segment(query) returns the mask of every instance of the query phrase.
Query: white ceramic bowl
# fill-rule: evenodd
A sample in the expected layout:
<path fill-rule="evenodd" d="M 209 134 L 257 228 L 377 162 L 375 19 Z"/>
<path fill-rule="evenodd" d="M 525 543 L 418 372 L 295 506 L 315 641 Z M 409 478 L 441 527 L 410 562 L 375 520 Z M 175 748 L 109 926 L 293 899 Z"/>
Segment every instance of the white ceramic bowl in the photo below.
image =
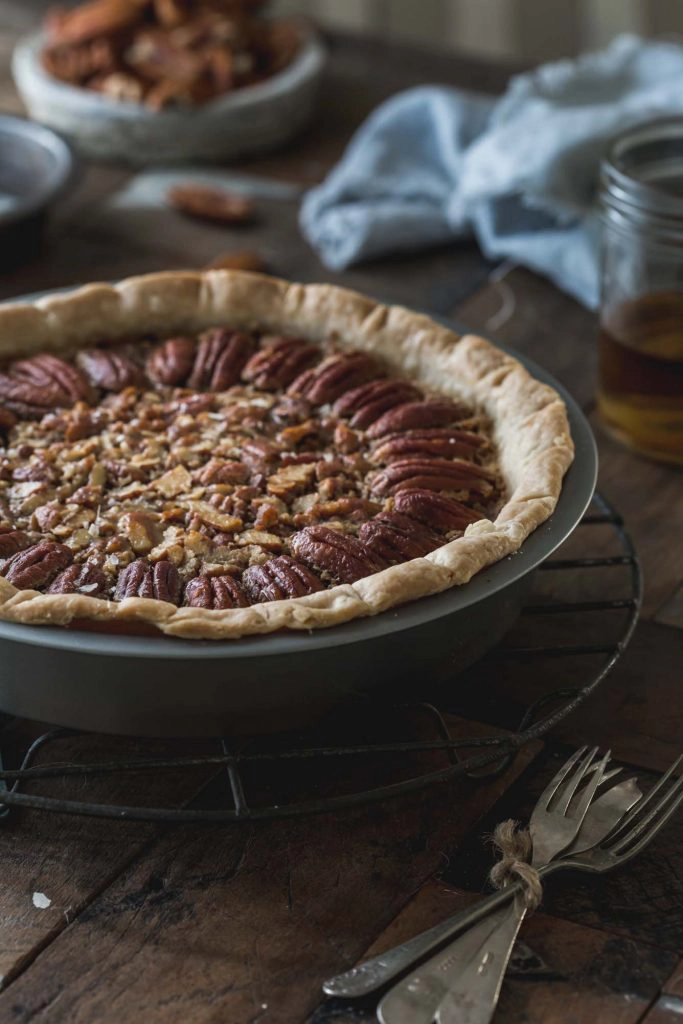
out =
<path fill-rule="evenodd" d="M 32 118 L 54 129 L 67 138 L 84 155 L 107 159 L 121 159 L 134 164 L 146 164 L 193 160 L 228 160 L 278 147 L 297 133 L 312 116 L 318 83 L 326 58 L 325 48 L 317 36 L 307 28 L 299 53 L 286 69 L 261 83 L 238 90 L 198 107 L 155 112 L 140 104 L 113 100 L 98 93 L 64 83 L 49 75 L 40 64 L 40 52 L 46 40 L 42 33 L 32 35 L 18 42 L 13 55 L 12 70 L 18 90 Z"/>

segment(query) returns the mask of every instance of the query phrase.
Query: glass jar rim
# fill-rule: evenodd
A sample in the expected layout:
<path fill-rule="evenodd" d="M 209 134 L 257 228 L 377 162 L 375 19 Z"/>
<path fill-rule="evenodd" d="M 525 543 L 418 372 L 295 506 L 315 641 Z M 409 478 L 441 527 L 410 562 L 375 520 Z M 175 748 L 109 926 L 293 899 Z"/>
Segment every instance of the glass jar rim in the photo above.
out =
<path fill-rule="evenodd" d="M 602 202 L 607 211 L 612 211 L 629 220 L 642 223 L 654 219 L 663 227 L 667 224 L 670 229 L 683 231 L 683 116 L 652 119 L 634 124 L 611 139 L 601 164 L 600 178 Z M 672 171 L 676 172 L 680 188 L 674 190 L 663 185 L 660 180 L 673 177 Z"/>

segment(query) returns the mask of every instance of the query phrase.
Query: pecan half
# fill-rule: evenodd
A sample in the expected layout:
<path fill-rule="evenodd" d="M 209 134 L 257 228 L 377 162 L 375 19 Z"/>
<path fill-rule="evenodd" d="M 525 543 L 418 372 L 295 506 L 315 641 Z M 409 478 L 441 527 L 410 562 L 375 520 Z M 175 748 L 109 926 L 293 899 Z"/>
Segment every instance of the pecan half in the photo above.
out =
<path fill-rule="evenodd" d="M 332 356 L 326 359 L 318 366 L 302 374 L 294 380 L 287 392 L 291 395 L 303 397 L 315 405 L 321 405 L 333 402 L 346 391 L 357 387 L 378 375 L 379 369 L 372 358 L 362 353 L 346 353 Z"/>
<path fill-rule="evenodd" d="M 59 9 L 53 13 L 48 22 L 49 35 L 52 43 L 64 45 L 75 45 L 102 35 L 106 36 L 113 35 L 133 26 L 143 18 L 145 5 L 138 0 L 92 0 L 79 8 L 72 10 Z"/>
<path fill-rule="evenodd" d="M 176 386 L 184 383 L 190 374 L 194 364 L 196 344 L 193 339 L 186 337 L 175 337 L 167 340 L 155 347 L 148 357 L 146 364 L 146 373 L 152 381 L 163 385 Z"/>
<path fill-rule="evenodd" d="M 10 367 L 10 376 L 41 388 L 53 388 L 57 397 L 56 406 L 70 407 L 80 400 L 93 405 L 98 397 L 83 373 L 75 366 L 51 354 L 42 354 L 26 360 L 15 361 Z"/>
<path fill-rule="evenodd" d="M 341 533 L 325 526 L 310 526 L 290 538 L 290 546 L 295 555 L 303 562 L 311 567 L 328 573 L 343 582 L 350 583 L 387 567 L 387 561 L 371 550 L 361 541 L 350 535 Z"/>
<path fill-rule="evenodd" d="M 185 214 L 222 223 L 235 224 L 245 223 L 255 218 L 255 205 L 252 199 L 245 195 L 230 193 L 220 189 L 193 184 L 175 186 L 167 194 L 167 199 L 171 206 Z"/>
<path fill-rule="evenodd" d="M 7 558 L 28 547 L 31 542 L 28 534 L 23 531 L 11 529 L 10 527 L 0 527 L 0 557 Z"/>
<path fill-rule="evenodd" d="M 482 518 L 481 514 L 469 508 L 453 498 L 424 489 L 403 489 L 396 494 L 393 500 L 394 509 L 399 513 L 439 531 L 446 532 L 465 529 L 469 524 Z"/>
<path fill-rule="evenodd" d="M 18 422 L 17 417 L 10 409 L 0 406 L 0 432 L 7 432 Z"/>
<path fill-rule="evenodd" d="M 47 592 L 51 594 L 66 594 L 79 593 L 89 596 L 98 597 L 105 593 L 107 586 L 107 580 L 105 575 L 99 567 L 91 563 L 73 564 L 58 575 L 50 585 Z"/>
<path fill-rule="evenodd" d="M 263 602 L 304 596 L 324 589 L 320 580 L 305 566 L 284 554 L 261 565 L 255 565 L 247 569 L 242 576 L 242 584 L 253 602 Z"/>
<path fill-rule="evenodd" d="M 345 392 L 335 403 L 333 410 L 336 415 L 344 417 L 351 417 L 351 426 L 357 429 L 366 429 L 384 413 L 395 406 L 421 398 L 419 390 L 407 381 L 379 379 Z"/>
<path fill-rule="evenodd" d="M 142 380 L 142 374 L 140 368 L 130 359 L 121 353 L 111 349 L 92 349 L 79 352 L 76 358 L 78 365 L 83 371 L 92 385 L 105 391 L 119 392 L 127 387 L 140 384 Z"/>
<path fill-rule="evenodd" d="M 229 575 L 217 576 L 202 575 L 190 580 L 185 589 L 185 604 L 191 607 L 211 609 L 229 609 L 239 607 L 246 607 L 249 603 L 239 582 Z"/>
<path fill-rule="evenodd" d="M 181 584 L 178 572 L 174 564 L 167 560 L 161 560 L 151 565 L 144 559 L 138 559 L 123 569 L 118 578 L 113 599 L 119 601 L 135 596 L 160 600 L 178 605 L 181 594 Z"/>
<path fill-rule="evenodd" d="M 273 390 L 287 387 L 301 372 L 318 358 L 319 350 L 301 339 L 281 336 L 263 338 L 264 346 L 249 359 L 242 373 L 242 379 L 264 390 Z"/>
<path fill-rule="evenodd" d="M 241 373 L 253 349 L 252 339 L 244 333 L 215 328 L 201 335 L 195 358 L 193 369 L 188 382 L 189 387 L 199 390 L 224 391 L 239 381 Z"/>
<path fill-rule="evenodd" d="M 398 458 L 413 456 L 430 456 L 446 458 L 460 456 L 472 456 L 485 442 L 481 436 L 468 431 L 449 428 L 434 428 L 422 430 L 411 430 L 387 436 L 374 445 L 372 457 L 375 462 L 390 462 Z"/>
<path fill-rule="evenodd" d="M 390 410 L 380 417 L 368 430 L 368 436 L 374 439 L 393 433 L 408 430 L 447 426 L 455 422 L 461 417 L 462 412 L 454 403 L 439 401 L 424 401 L 404 404 L 398 406 Z"/>
<path fill-rule="evenodd" d="M 5 566 L 2 573 L 9 582 L 19 589 L 36 589 L 52 582 L 55 577 L 73 561 L 73 554 L 71 549 L 62 544 L 49 541 L 42 541 L 14 555 Z"/>
<path fill-rule="evenodd" d="M 479 466 L 462 460 L 450 460 L 435 458 L 408 458 L 397 460 L 376 475 L 372 481 L 371 486 L 373 492 L 381 495 L 392 494 L 403 488 L 422 488 L 430 490 L 469 490 L 482 494 L 490 493 L 492 483 L 495 479 L 491 473 Z"/>
<path fill-rule="evenodd" d="M 39 387 L 26 381 L 15 379 L 5 374 L 0 373 L 0 398 L 6 410 L 20 419 L 41 419 L 48 411 L 57 407 L 60 403 L 60 390 L 54 386 Z"/>
<path fill-rule="evenodd" d="M 360 528 L 359 537 L 371 549 L 390 562 L 399 562 L 420 557 L 442 544 L 442 538 L 432 530 L 420 523 L 398 513 L 386 513 L 364 523 Z"/>

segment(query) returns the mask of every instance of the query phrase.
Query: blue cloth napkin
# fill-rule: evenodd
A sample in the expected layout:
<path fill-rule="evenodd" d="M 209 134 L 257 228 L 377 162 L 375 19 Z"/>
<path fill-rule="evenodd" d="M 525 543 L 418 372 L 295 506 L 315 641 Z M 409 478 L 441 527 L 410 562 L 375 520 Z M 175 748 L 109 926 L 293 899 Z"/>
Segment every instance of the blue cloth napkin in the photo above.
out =
<path fill-rule="evenodd" d="M 337 269 L 390 252 L 411 251 L 473 234 L 488 258 L 507 258 L 540 272 L 589 307 L 596 307 L 599 296 L 597 191 L 599 164 L 609 138 L 628 126 L 657 116 L 683 113 L 683 46 L 668 41 L 650 42 L 628 35 L 617 38 L 606 50 L 569 61 L 554 62 L 512 79 L 506 93 L 498 100 L 444 87 L 420 87 L 395 95 L 376 110 L 354 136 L 341 161 L 324 182 L 304 197 L 299 219 L 303 232 L 329 268 Z"/>

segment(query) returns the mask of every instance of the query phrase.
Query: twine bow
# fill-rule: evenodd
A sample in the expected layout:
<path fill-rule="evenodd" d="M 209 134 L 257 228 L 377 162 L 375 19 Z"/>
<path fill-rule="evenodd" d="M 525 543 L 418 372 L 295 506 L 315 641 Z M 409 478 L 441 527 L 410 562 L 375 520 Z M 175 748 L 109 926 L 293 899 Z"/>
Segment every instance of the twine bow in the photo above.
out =
<path fill-rule="evenodd" d="M 489 878 L 495 888 L 501 889 L 518 880 L 522 883 L 524 890 L 524 898 L 528 909 L 533 910 L 540 904 L 542 896 L 542 887 L 538 871 L 529 862 L 532 851 L 532 840 L 528 829 L 522 828 L 511 818 L 497 825 L 492 838 L 500 857 L 490 871 Z"/>

